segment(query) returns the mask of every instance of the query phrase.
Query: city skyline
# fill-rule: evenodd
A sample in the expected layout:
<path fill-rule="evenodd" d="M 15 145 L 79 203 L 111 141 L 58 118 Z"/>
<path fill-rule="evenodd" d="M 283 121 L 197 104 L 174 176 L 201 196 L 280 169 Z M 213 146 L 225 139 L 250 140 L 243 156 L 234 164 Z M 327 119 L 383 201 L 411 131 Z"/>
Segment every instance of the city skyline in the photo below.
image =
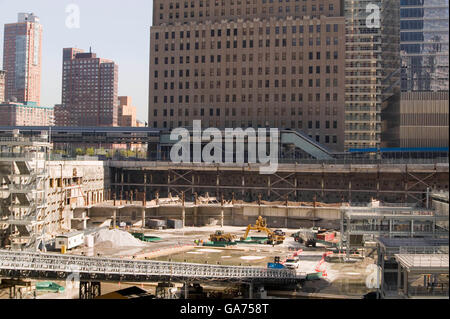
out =
<path fill-rule="evenodd" d="M 0 0 L 0 23 L 2 27 L 0 34 L 0 43 L 3 43 L 3 25 L 16 22 L 18 12 L 33 13 L 40 18 L 40 22 L 43 28 L 42 51 L 42 68 L 41 105 L 52 107 L 57 104 L 61 104 L 62 70 L 61 66 L 62 56 L 62 49 L 68 47 L 92 48 L 96 53 L 105 58 L 113 60 L 119 65 L 119 95 L 131 96 L 137 109 L 137 118 L 142 121 L 147 121 L 148 97 L 148 67 L 142 67 L 149 65 L 149 32 L 152 21 L 152 1 L 135 0 L 129 1 L 126 7 L 122 6 L 120 1 L 110 1 L 106 8 L 103 2 L 92 2 L 81 0 L 58 2 L 47 0 L 38 1 L 20 0 L 12 2 Z M 80 11 L 80 28 L 68 28 L 65 23 L 70 14 L 65 11 L 72 4 L 77 5 Z M 0 56 L 3 56 L 3 45 L 0 45 Z M 0 71 L 4 67 L 1 62 Z"/>

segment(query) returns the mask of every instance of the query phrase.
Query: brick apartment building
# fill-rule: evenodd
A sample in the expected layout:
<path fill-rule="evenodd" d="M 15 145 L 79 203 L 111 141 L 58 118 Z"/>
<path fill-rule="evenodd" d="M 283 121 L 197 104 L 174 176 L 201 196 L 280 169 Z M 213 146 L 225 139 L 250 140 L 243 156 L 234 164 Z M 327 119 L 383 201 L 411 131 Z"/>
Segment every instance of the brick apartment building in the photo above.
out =
<path fill-rule="evenodd" d="M 48 126 L 52 125 L 53 121 L 54 111 L 52 107 L 47 107 L 39 106 L 34 102 L 16 103 L 18 102 L 6 102 L 4 103 L 0 103 L 0 126 Z"/>
<path fill-rule="evenodd" d="M 160 128 L 190 127 L 193 120 L 201 119 L 204 127 L 255 127 L 269 127 L 288 128 L 302 131 L 315 140 L 334 150 L 340 151 L 344 150 L 345 94 L 345 20 L 342 0 L 290 1 L 286 0 L 236 1 L 171 1 L 155 0 L 151 36 L 149 105 L 149 126 Z"/>
<path fill-rule="evenodd" d="M 4 102 L 5 100 L 5 82 L 6 72 L 1 70 L 0 71 L 0 103 Z"/>
<path fill-rule="evenodd" d="M 72 48 L 64 48 L 63 54 L 62 105 L 55 108 L 56 126 L 75 126 L 84 127 L 107 126 L 118 126 L 118 67 L 113 61 L 97 57 L 95 53 L 89 52 L 85 53 L 83 50 Z"/>

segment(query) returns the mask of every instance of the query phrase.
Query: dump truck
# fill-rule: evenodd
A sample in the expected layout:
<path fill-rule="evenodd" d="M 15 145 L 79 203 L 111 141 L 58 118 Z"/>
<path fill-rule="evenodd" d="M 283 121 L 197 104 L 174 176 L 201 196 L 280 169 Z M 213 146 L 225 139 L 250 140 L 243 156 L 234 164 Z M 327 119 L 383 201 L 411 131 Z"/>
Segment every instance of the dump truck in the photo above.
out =
<path fill-rule="evenodd" d="M 221 230 L 217 230 L 215 233 L 210 235 L 209 239 L 210 241 L 215 243 L 218 242 L 222 242 L 229 243 L 234 241 L 235 237 L 235 236 L 230 234 L 226 234 L 222 231 Z"/>
<path fill-rule="evenodd" d="M 267 227 L 267 223 L 265 219 L 261 216 L 260 215 L 256 221 L 255 225 L 248 225 L 245 233 L 241 240 L 244 241 L 246 240 L 251 230 L 255 230 L 259 232 L 266 232 L 268 239 L 267 244 L 280 244 L 284 242 L 285 238 L 285 233 L 281 230 L 277 230 L 273 231 Z"/>

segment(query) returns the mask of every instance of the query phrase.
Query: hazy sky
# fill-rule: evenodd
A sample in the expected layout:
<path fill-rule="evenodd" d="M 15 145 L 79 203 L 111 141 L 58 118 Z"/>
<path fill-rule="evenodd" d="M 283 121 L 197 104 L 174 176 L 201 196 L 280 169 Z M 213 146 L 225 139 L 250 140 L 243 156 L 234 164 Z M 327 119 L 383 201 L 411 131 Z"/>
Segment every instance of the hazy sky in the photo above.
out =
<path fill-rule="evenodd" d="M 127 95 L 132 97 L 134 106 L 137 106 L 138 120 L 147 121 L 148 95 L 150 28 L 152 21 L 152 0 L 0 0 L 0 70 L 3 63 L 3 24 L 17 22 L 17 12 L 32 12 L 39 17 L 43 27 L 42 72 L 41 104 L 47 106 L 61 103 L 62 61 L 62 49 L 66 47 L 76 47 L 88 51 L 90 46 L 99 57 L 114 60 L 119 66 L 119 95 Z M 66 11 L 67 5 L 76 4 L 80 12 L 80 28 L 68 28 L 65 21 L 69 15 Z"/>

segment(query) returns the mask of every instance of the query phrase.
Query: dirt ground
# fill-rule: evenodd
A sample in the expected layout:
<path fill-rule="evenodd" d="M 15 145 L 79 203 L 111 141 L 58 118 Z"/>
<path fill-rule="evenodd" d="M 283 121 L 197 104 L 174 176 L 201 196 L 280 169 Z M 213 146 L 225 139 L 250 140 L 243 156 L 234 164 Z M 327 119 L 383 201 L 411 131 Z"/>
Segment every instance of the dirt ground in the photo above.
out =
<path fill-rule="evenodd" d="M 370 265 L 374 265 L 374 260 L 370 258 L 361 259 L 351 263 L 331 262 L 321 262 L 323 255 L 328 250 L 324 247 L 308 248 L 296 242 L 290 235 L 296 231 L 284 229 L 286 233 L 286 240 L 282 245 L 240 244 L 223 248 L 196 246 L 193 241 L 198 240 L 208 241 L 209 235 L 220 229 L 239 238 L 245 233 L 245 227 L 226 226 L 222 228 L 218 226 L 210 226 L 206 227 L 190 227 L 174 230 L 148 230 L 142 231 L 147 235 L 161 237 L 161 241 L 148 243 L 143 247 L 130 247 L 108 248 L 103 245 L 98 245 L 93 248 L 82 247 L 67 253 L 90 256 L 98 256 L 122 258 L 135 258 L 165 261 L 244 266 L 267 267 L 267 262 L 273 262 L 276 255 L 283 261 L 300 249 L 304 250 L 299 254 L 300 265 L 296 272 L 302 275 L 323 271 L 325 275 L 321 280 L 305 282 L 299 290 L 308 293 L 317 293 L 356 296 L 361 296 L 370 291 L 366 286 L 366 280 L 370 272 Z M 71 292 L 67 288 L 64 294 L 39 293 L 36 298 L 48 298 L 52 299 L 65 298 L 78 298 L 78 290 L 74 288 Z M 102 283 L 102 294 L 132 286 L 123 283 Z M 143 284 L 138 283 L 137 286 L 150 291 L 154 291 L 153 285 Z M 265 233 L 251 232 L 248 236 L 265 236 Z M 0 290 L 0 298 L 8 298 L 8 293 Z M 61 285 L 66 286 L 63 281 Z M 179 247 L 183 247 L 182 252 Z"/>

